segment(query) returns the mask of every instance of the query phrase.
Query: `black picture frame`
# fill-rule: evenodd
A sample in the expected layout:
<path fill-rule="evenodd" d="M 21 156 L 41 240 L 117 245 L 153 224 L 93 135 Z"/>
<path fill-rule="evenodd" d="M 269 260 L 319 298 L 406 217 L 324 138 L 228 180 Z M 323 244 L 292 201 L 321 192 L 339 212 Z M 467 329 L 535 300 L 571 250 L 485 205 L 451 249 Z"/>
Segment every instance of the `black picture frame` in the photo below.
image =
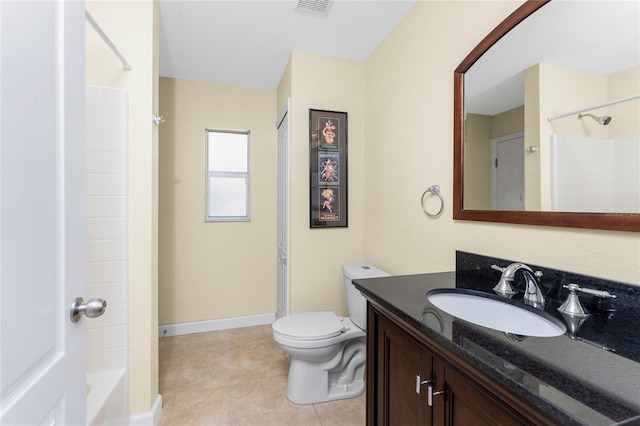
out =
<path fill-rule="evenodd" d="M 348 161 L 347 157 L 348 145 L 348 114 L 344 112 L 310 109 L 309 114 L 310 182 L 310 228 L 348 227 Z"/>

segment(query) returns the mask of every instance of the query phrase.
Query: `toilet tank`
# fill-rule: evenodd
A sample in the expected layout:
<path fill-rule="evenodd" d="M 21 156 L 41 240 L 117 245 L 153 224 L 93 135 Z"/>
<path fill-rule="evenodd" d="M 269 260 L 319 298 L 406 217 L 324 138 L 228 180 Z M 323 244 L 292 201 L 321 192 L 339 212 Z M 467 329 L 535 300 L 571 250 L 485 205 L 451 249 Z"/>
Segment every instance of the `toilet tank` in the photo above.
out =
<path fill-rule="evenodd" d="M 364 262 L 356 262 L 354 263 L 344 264 L 342 267 L 343 271 L 345 291 L 350 319 L 357 326 L 362 330 L 366 330 L 366 300 L 357 288 L 352 284 L 352 280 L 359 279 L 390 276 L 390 274 Z"/>

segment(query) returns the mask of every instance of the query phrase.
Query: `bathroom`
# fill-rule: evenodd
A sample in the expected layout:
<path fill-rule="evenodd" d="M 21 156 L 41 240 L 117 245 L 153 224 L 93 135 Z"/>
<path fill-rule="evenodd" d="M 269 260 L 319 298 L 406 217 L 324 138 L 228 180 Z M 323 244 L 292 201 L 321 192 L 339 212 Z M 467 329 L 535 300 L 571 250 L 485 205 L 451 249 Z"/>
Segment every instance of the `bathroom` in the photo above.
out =
<path fill-rule="evenodd" d="M 225 97 L 226 105 L 268 105 L 254 118 L 231 117 L 219 127 L 246 128 L 275 136 L 273 124 L 287 96 L 295 100 L 291 115 L 291 141 L 306 140 L 309 107 L 349 112 L 350 202 L 349 228 L 320 230 L 308 228 L 307 177 L 308 151 L 305 145 L 291 143 L 291 313 L 326 309 L 346 313 L 340 266 L 346 261 L 364 260 L 394 274 L 444 271 L 454 268 L 456 249 L 516 259 L 632 283 L 640 282 L 638 263 L 640 247 L 638 233 L 456 221 L 451 219 L 452 185 L 452 72 L 471 48 L 517 6 L 509 3 L 440 2 L 419 4 L 365 63 L 294 52 L 290 62 L 295 69 L 287 71 L 277 92 L 160 78 L 160 112 L 167 120 L 160 126 L 161 132 L 178 133 L 177 126 L 190 126 L 184 115 L 198 116 L 193 111 L 207 111 L 206 115 L 221 116 L 241 107 L 221 107 L 205 99 Z M 272 198 L 255 189 L 253 204 L 253 222 L 246 224 L 203 224 L 199 206 L 189 211 L 190 200 L 203 203 L 198 185 L 205 185 L 198 169 L 176 176 L 172 170 L 202 164 L 196 152 L 182 150 L 181 159 L 171 160 L 172 142 L 164 142 L 159 162 L 160 202 L 158 297 L 158 319 L 132 323 L 131 327 L 143 335 L 159 325 L 260 316 L 275 312 L 275 212 Z M 419 196 L 431 184 L 440 184 L 447 206 L 441 219 L 428 221 L 420 209 Z M 131 374 L 152 375 L 132 385 L 132 397 L 147 401 L 132 409 L 132 413 L 150 411 L 158 388 L 146 383 L 156 373 L 131 363 Z M 254 162 L 256 176 L 270 176 L 276 161 L 273 144 L 252 143 L 254 158 L 271 158 L 270 162 Z M 168 205 L 173 184 L 183 185 L 189 178 L 196 187 L 181 193 L 185 198 Z M 145 360 L 154 359 L 157 349 L 131 350 Z M 383 164 L 395 179 L 386 179 L 368 164 Z M 202 92 L 203 97 L 178 98 L 181 93 Z M 336 87 L 331 93 L 318 93 L 313 87 Z M 434 38 L 447 40 L 446 46 L 427 42 Z M 245 250 L 254 244 L 261 248 L 257 254 Z M 322 254 L 322 271 L 318 270 L 316 254 Z M 209 233 L 228 243 L 222 248 Z M 507 244 L 503 241 L 527 241 L 526 245 Z M 432 117 L 427 130 L 421 117 Z M 249 292 L 258 295 L 249 301 L 243 296 Z M 154 300 L 150 294 L 143 296 L 142 302 Z M 240 268 L 238 264 L 251 263 L 253 268 Z M 398 48 L 407 44 L 411 38 L 412 49 Z M 208 307 L 197 306 L 199 300 L 205 300 Z M 203 140 L 198 133 L 192 146 Z M 289 92 L 294 78 L 296 93 Z M 187 215 L 194 221 L 176 220 Z M 201 121 L 191 127 L 204 128 Z M 376 129 L 367 133 L 365 151 L 365 129 Z M 415 98 L 414 93 L 430 94 Z M 226 285 L 232 278 L 235 286 Z M 607 268 L 615 264 L 622 268 Z"/>
<path fill-rule="evenodd" d="M 127 77 L 109 51 L 102 47 L 87 53 L 87 65 L 102 75 L 95 86 L 127 87 L 129 103 L 129 301 L 129 330 L 131 414 L 151 417 L 158 412 L 158 325 L 214 321 L 226 318 L 264 318 L 276 311 L 276 212 L 274 206 L 276 129 L 272 126 L 287 97 L 291 97 L 291 202 L 290 313 L 324 310 L 346 313 L 340 266 L 347 261 L 365 260 L 394 275 L 454 270 L 456 249 L 517 260 L 630 283 L 640 283 L 640 236 L 634 232 L 452 220 L 453 193 L 453 71 L 478 41 L 514 10 L 521 2 L 419 2 L 366 61 L 355 61 L 294 51 L 277 90 L 265 90 L 159 78 L 154 64 L 157 59 L 157 2 L 88 2 L 87 7 L 135 68 Z M 254 190 L 252 223 L 204 224 L 200 206 L 191 207 L 190 202 L 203 203 L 202 158 L 197 157 L 201 136 L 176 150 L 179 141 L 163 140 L 163 132 L 179 132 L 178 126 L 188 126 L 182 116 L 198 114 L 205 106 L 227 121 L 210 124 L 215 127 L 252 129 L 268 142 L 252 144 L 252 157 L 267 160 L 253 163 L 254 182 L 262 181 L 267 190 Z M 349 228 L 308 229 L 308 111 L 309 107 L 349 112 Z M 420 207 L 420 195 L 432 184 L 440 184 L 445 203 L 444 214 L 436 220 L 426 218 Z M 151 121 L 151 113 L 157 111 L 166 118 L 160 134 Z M 231 115 L 252 103 L 264 106 L 257 113 Z M 225 100 L 217 105 L 205 101 L 212 96 Z M 190 96 L 193 90 L 207 96 Z M 193 165 L 196 170 L 179 173 Z"/>
<path fill-rule="evenodd" d="M 265 235 L 275 235 L 273 198 L 263 198 L 263 186 L 256 186 L 253 208 L 254 224 L 207 224 L 186 218 L 200 218 L 203 186 L 199 165 L 202 161 L 201 153 L 187 140 L 201 141 L 200 129 L 212 126 L 255 130 L 252 156 L 266 160 L 254 165 L 256 173 L 266 174 L 276 161 L 274 145 L 261 143 L 278 113 L 289 95 L 295 108 L 291 111 L 291 313 L 327 310 L 346 313 L 341 277 L 341 264 L 362 259 L 392 274 L 404 274 L 445 271 L 455 268 L 455 249 L 505 257 L 638 284 L 640 239 L 637 233 L 460 221 L 452 220 L 452 143 L 453 71 L 474 45 L 517 6 L 509 2 L 421 2 L 364 63 L 294 51 L 276 93 L 256 89 L 160 77 L 160 106 L 167 121 L 160 128 L 160 238 L 159 321 L 161 334 L 174 324 L 215 327 L 216 318 L 256 319 L 274 311 L 274 299 L 259 297 L 275 288 L 276 241 L 263 247 Z M 349 111 L 349 228 L 310 229 L 308 223 L 308 146 L 297 141 L 307 141 L 308 108 Z M 420 196 L 431 184 L 440 184 L 445 201 L 445 213 L 437 220 L 428 219 L 420 208 Z M 271 103 L 271 113 L 264 116 L 263 102 Z M 213 98 L 226 99 L 222 106 L 207 101 Z M 332 87 L 331 92 L 317 91 L 313 87 Z M 249 270 L 240 268 L 246 261 L 255 266 Z M 217 238 L 230 242 L 222 246 L 214 243 Z M 254 247 L 262 254 L 251 258 Z M 257 296 L 246 301 L 247 291 Z M 253 117 L 252 103 L 260 113 Z M 232 236 L 238 236 L 239 244 L 234 246 Z M 429 43 L 436 38 L 447 43 Z M 241 117 L 232 113 L 243 108 Z"/>

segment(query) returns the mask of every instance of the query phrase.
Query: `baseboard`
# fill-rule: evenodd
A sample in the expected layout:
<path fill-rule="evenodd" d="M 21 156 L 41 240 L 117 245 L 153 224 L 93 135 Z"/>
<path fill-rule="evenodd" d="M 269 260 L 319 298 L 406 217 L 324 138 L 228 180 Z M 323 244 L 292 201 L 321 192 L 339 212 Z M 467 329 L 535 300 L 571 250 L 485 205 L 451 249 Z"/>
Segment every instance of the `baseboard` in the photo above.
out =
<path fill-rule="evenodd" d="M 157 395 L 156 399 L 150 412 L 142 413 L 135 414 L 130 416 L 130 426 L 156 426 L 159 424 L 162 413 L 162 395 Z"/>
<path fill-rule="evenodd" d="M 188 334 L 222 330 L 252 326 L 270 324 L 275 321 L 275 313 L 270 313 L 266 314 L 254 315 L 247 316 L 226 318 L 211 320 L 200 321 L 160 325 L 158 331 L 160 337 L 165 337 Z"/>

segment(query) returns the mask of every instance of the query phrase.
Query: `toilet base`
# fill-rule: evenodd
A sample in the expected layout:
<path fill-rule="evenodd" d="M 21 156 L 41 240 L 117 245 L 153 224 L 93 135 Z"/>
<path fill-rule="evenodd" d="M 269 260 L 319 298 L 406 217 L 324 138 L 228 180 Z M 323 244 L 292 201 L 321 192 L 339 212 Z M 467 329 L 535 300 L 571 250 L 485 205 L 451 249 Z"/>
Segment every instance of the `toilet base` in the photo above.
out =
<path fill-rule="evenodd" d="M 297 404 L 311 404 L 355 397 L 360 395 L 365 391 L 364 373 L 366 357 L 366 350 L 365 337 L 345 341 L 343 346 L 331 360 L 319 363 L 315 363 L 291 357 L 290 362 L 286 395 L 289 400 Z"/>

